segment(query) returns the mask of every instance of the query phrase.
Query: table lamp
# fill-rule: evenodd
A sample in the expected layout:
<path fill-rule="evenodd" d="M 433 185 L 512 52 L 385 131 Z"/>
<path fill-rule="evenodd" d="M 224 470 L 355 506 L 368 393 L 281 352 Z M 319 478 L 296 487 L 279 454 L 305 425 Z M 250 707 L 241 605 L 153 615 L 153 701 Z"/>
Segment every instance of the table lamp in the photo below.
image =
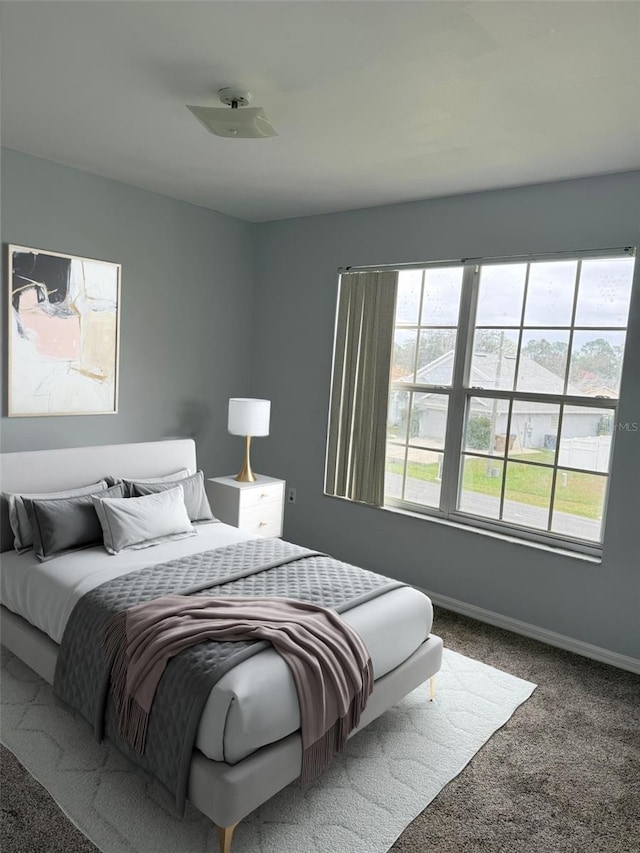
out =
<path fill-rule="evenodd" d="M 269 435 L 270 405 L 270 400 L 247 398 L 231 398 L 229 402 L 228 415 L 228 430 L 231 434 L 245 436 L 245 454 L 242 468 L 234 479 L 240 482 L 255 482 L 257 479 L 251 468 L 250 459 L 250 446 L 252 437 Z"/>

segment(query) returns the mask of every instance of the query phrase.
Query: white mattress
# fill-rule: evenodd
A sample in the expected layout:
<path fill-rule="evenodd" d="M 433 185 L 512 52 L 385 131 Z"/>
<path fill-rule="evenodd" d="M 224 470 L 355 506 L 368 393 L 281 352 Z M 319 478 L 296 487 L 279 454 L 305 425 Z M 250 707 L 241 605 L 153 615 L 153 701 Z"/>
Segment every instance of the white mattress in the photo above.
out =
<path fill-rule="evenodd" d="M 102 548 L 85 549 L 40 564 L 32 551 L 19 555 L 12 551 L 1 554 L 0 595 L 2 604 L 34 625 L 59 644 L 72 609 L 82 595 L 108 580 L 134 570 L 182 556 L 252 538 L 250 534 L 221 523 L 199 526 L 197 536 L 167 543 L 141 551 L 110 555 Z M 300 725 L 298 702 L 294 683 L 287 665 L 273 649 L 268 649 L 241 663 L 225 675 L 213 688 L 204 710 L 195 744 L 209 758 L 234 764 L 264 745 L 274 742 L 296 731 Z M 403 587 L 380 596 L 343 614 L 343 618 L 360 633 L 370 652 L 376 679 L 392 670 L 413 653 L 428 637 L 432 623 L 432 604 L 425 595 L 410 587 Z"/>

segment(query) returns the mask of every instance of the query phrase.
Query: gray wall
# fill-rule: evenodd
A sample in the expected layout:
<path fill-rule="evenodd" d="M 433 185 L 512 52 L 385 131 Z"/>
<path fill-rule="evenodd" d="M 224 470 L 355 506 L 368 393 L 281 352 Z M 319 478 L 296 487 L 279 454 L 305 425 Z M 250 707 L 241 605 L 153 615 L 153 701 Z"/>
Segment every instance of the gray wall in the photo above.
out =
<path fill-rule="evenodd" d="M 209 476 L 228 471 L 230 457 L 241 459 L 241 441 L 226 434 L 227 397 L 247 395 L 250 375 L 250 348 L 247 334 L 252 308 L 254 225 L 243 221 L 7 149 L 2 152 L 2 243 L 11 243 L 122 263 L 119 414 L 78 417 L 6 418 L 6 395 L 3 391 L 2 447 L 5 451 L 150 440 L 191 435 L 197 439 L 199 462 Z M 3 246 L 3 331 L 6 323 L 6 246 Z M 6 380 L 6 350 L 3 357 L 3 385 Z"/>
<path fill-rule="evenodd" d="M 323 475 L 338 267 L 343 266 L 640 245 L 640 172 L 608 176 L 263 224 L 258 233 L 255 343 L 251 393 L 272 399 L 272 434 L 256 447 L 255 469 L 286 479 L 297 491 L 297 504 L 286 506 L 286 537 L 447 596 L 626 655 L 640 656 L 640 518 L 638 513 L 640 482 L 640 432 L 620 432 L 617 437 L 603 562 L 598 565 L 428 521 L 323 496 Z M 621 393 L 620 421 L 640 423 L 640 267 L 637 263 L 630 332 Z"/>

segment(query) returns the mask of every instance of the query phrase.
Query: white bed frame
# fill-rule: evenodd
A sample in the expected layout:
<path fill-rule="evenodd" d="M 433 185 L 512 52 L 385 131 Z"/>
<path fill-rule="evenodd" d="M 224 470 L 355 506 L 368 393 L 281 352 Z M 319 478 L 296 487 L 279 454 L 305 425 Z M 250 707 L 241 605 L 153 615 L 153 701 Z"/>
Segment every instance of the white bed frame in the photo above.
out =
<path fill-rule="evenodd" d="M 185 467 L 194 472 L 196 468 L 195 444 L 191 439 L 0 454 L 0 486 L 3 492 L 38 493 L 82 486 L 106 476 L 149 477 L 160 476 Z M 300 733 L 294 733 L 276 743 L 266 746 L 234 765 L 208 759 L 196 748 L 193 753 L 188 786 L 188 800 L 220 828 L 220 853 L 230 853 L 233 830 L 238 822 L 300 775 L 302 752 Z M 442 640 L 432 634 L 407 660 L 375 682 L 374 689 L 360 723 L 361 729 L 426 680 L 431 680 L 440 667 L 442 656 Z M 49 637 L 22 618 L 1 606 L 0 642 L 48 682 L 52 684 L 59 647 Z M 1 550 L 12 549 L 13 540 L 8 523 L 7 501 L 0 498 Z"/>

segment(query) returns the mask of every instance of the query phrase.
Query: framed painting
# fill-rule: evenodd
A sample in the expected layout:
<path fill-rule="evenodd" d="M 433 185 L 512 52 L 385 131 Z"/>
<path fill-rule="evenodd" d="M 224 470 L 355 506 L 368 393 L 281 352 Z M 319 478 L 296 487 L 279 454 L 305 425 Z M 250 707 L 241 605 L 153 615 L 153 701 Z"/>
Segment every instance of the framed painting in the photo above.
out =
<path fill-rule="evenodd" d="M 121 265 L 113 263 L 9 244 L 8 252 L 9 309 L 8 314 L 8 416 L 15 417 L 104 414 L 117 413 L 120 294 Z"/>

